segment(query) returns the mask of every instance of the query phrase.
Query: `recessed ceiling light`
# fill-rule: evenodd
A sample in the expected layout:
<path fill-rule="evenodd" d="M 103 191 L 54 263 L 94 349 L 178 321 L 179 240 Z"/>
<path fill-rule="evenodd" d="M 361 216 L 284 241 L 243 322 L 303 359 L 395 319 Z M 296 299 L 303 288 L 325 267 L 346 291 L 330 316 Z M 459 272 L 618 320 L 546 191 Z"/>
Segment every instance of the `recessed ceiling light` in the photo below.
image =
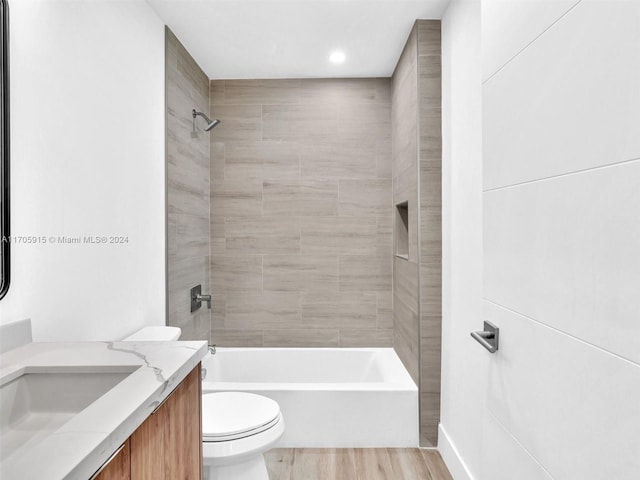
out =
<path fill-rule="evenodd" d="M 339 51 L 335 51 L 333 52 L 332 52 L 329 58 L 329 59 L 332 63 L 336 63 L 336 64 L 345 62 L 346 56 L 343 52 Z"/>

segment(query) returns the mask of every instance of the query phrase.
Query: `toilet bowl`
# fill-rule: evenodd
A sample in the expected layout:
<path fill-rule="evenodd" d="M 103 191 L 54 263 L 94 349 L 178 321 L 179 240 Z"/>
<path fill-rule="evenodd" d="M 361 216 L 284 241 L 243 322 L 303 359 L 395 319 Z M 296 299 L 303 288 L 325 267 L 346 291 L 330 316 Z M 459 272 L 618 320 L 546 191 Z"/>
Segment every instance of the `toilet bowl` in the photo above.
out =
<path fill-rule="evenodd" d="M 272 448 L 284 432 L 285 424 L 278 403 L 264 396 L 241 392 L 218 392 L 202 394 L 203 466 L 205 480 L 269 480 L 263 453 Z M 173 341 L 179 339 L 181 331 L 178 327 L 146 327 L 123 339 L 123 341 Z"/>
<path fill-rule="evenodd" d="M 203 450 L 204 476 L 205 480 L 269 480 L 263 454 L 277 442 L 284 432 L 285 425 L 278 403 L 264 396 L 240 392 L 218 392 L 203 394 Z"/>

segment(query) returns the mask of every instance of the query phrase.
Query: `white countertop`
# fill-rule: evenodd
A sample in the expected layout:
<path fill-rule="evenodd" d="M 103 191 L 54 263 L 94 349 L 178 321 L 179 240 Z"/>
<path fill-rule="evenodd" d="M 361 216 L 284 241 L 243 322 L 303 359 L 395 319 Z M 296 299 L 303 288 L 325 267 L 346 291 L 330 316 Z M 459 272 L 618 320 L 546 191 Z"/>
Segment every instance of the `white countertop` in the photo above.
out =
<path fill-rule="evenodd" d="M 100 368 L 140 366 L 133 373 L 50 435 L 30 447 L 9 455 L 0 466 L 0 479 L 5 480 L 29 480 L 88 479 L 158 406 L 200 361 L 207 352 L 206 342 L 200 341 L 184 342 L 94 342 L 72 343 L 31 343 L 0 355 L 0 378 L 20 375 L 26 368 L 43 367 L 91 367 L 98 372 Z"/>

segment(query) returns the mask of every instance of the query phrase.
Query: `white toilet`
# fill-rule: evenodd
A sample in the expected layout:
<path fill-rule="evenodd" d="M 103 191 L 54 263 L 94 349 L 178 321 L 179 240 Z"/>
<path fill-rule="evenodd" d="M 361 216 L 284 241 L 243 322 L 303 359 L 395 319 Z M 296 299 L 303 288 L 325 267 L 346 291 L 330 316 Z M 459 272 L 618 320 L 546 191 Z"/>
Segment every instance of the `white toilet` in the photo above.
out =
<path fill-rule="evenodd" d="M 209 480 L 269 480 L 263 454 L 277 442 L 284 432 L 285 425 L 278 403 L 266 397 L 242 392 L 218 392 L 202 394 L 203 449 L 204 479 Z M 146 327 L 123 339 L 123 341 L 174 341 L 179 339 L 182 330 L 177 327 L 161 327 Z"/>

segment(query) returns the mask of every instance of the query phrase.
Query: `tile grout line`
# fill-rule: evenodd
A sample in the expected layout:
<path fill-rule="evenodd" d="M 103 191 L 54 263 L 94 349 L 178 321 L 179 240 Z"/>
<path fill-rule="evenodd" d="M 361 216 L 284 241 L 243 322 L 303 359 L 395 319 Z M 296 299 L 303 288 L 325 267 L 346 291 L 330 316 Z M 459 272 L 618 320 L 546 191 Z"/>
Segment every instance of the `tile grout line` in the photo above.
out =
<path fill-rule="evenodd" d="M 625 165 L 640 161 L 640 157 L 634 158 L 603 165 L 596 166 L 574 171 L 550 176 L 532 180 L 525 181 L 513 184 L 483 190 L 483 194 L 506 189 L 537 183 L 550 180 L 558 179 L 575 175 L 584 174 L 596 171 Z"/>
<path fill-rule="evenodd" d="M 567 332 L 524 314 L 484 297 L 485 301 L 511 313 L 520 317 L 524 318 L 541 326 L 585 345 L 593 348 L 603 353 L 610 355 L 635 367 L 640 368 L 640 364 L 617 353 L 613 352 Z"/>
<path fill-rule="evenodd" d="M 489 408 L 488 411 L 489 413 L 494 420 L 507 435 L 520 447 L 551 480 L 554 480 L 554 478 L 546 468 L 542 464 L 518 439 L 513 433 L 509 430 L 505 426 Z"/>
<path fill-rule="evenodd" d="M 533 39 L 514 55 L 511 57 L 500 67 L 486 79 L 482 83 L 483 86 L 493 78 L 500 72 L 510 64 L 516 58 L 526 50 L 532 45 L 547 32 L 551 29 L 584 0 L 579 0 L 552 23 Z"/>

